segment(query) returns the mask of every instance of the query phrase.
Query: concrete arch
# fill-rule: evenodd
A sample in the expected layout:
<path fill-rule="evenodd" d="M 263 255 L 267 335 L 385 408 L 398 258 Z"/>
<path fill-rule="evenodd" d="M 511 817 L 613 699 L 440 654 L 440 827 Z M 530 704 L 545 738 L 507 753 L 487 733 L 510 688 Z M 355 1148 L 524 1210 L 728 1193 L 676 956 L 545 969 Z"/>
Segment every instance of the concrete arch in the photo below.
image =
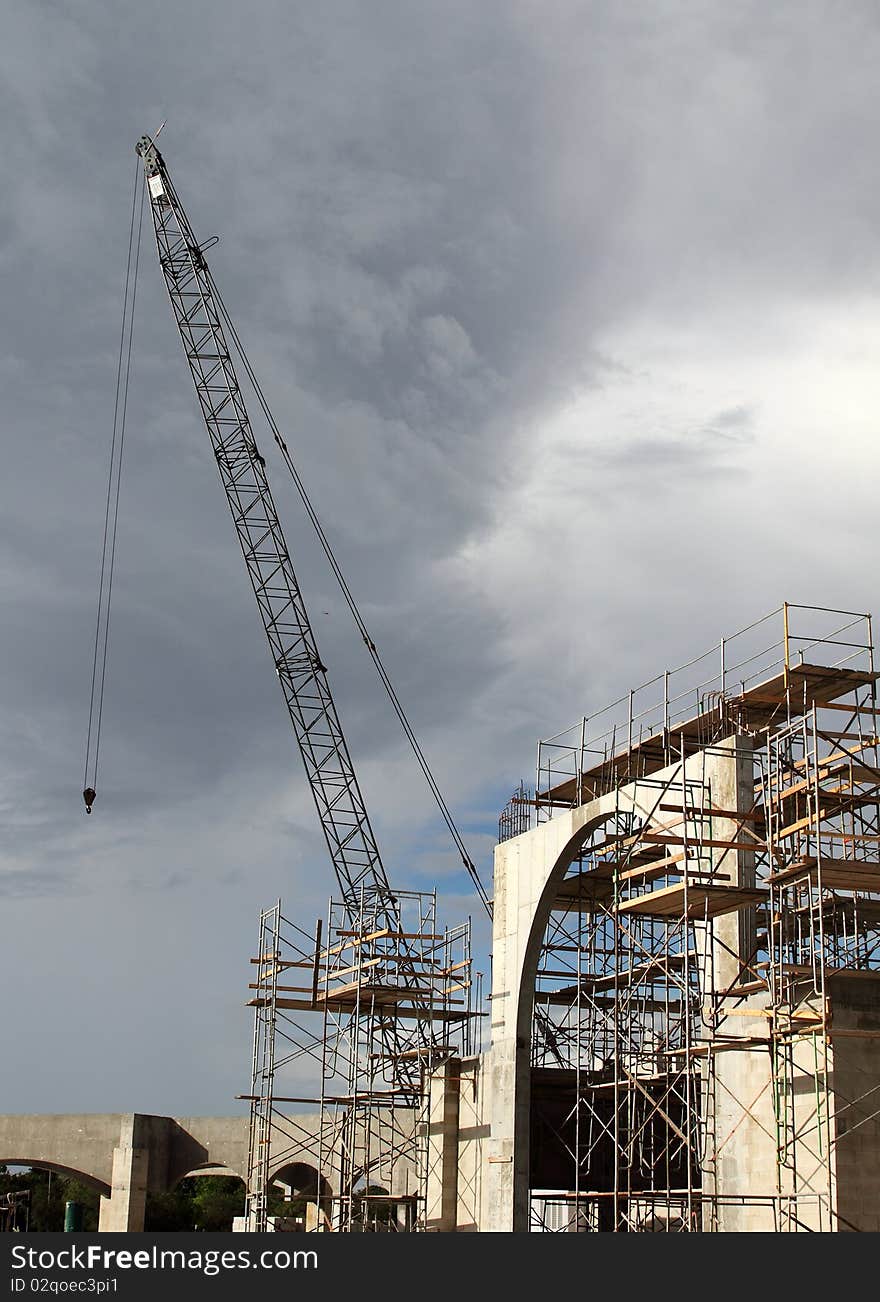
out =
<path fill-rule="evenodd" d="M 225 1165 L 216 1163 L 209 1163 L 191 1169 L 175 1177 L 170 1187 L 173 1191 L 185 1179 L 212 1176 L 227 1178 L 233 1178 L 245 1183 L 244 1179 L 239 1172 Z"/>
<path fill-rule="evenodd" d="M 6 1159 L 9 1163 L 45 1168 L 72 1175 L 95 1187 L 102 1194 L 99 1231 L 141 1231 L 147 1194 L 169 1191 L 187 1176 L 217 1175 L 242 1180 L 246 1179 L 249 1125 L 247 1116 L 223 1117 L 178 1117 L 131 1113 L 109 1114 L 0 1115 L 0 1153 L 16 1154 Z M 275 1174 L 297 1162 L 311 1168 L 311 1156 L 316 1150 L 321 1118 L 305 1114 L 298 1120 L 302 1133 L 302 1150 L 292 1149 L 288 1139 L 283 1140 L 284 1161 L 273 1152 Z M 318 1182 L 315 1170 L 316 1187 L 330 1198 L 330 1182 Z"/>
<path fill-rule="evenodd" d="M 186 1175 L 211 1174 L 234 1176 L 244 1180 L 247 1172 L 248 1119 L 244 1117 L 228 1118 L 181 1117 L 168 1120 L 166 1128 L 169 1139 L 167 1151 L 166 1187 L 173 1187 Z"/>
<path fill-rule="evenodd" d="M 562 883 L 568 868 L 591 833 L 614 815 L 630 818 L 641 827 L 656 820 L 657 787 L 692 769 L 702 782 L 710 781 L 719 810 L 740 809 L 746 787 L 750 799 L 753 781 L 749 746 L 747 779 L 740 773 L 741 761 L 735 738 L 715 744 L 709 760 L 704 750 L 609 791 L 576 808 L 560 812 L 546 822 L 497 846 L 495 862 L 495 901 L 493 935 L 492 1044 L 481 1071 L 491 1093 L 493 1116 L 487 1167 L 480 1194 L 482 1229 L 527 1232 L 529 1227 L 530 1152 L 532 1071 L 530 1053 L 536 972 L 542 939 L 555 903 L 568 904 Z M 718 961 L 726 965 L 722 980 L 733 980 L 738 970 L 738 954 L 752 952 L 744 931 L 753 923 L 738 913 L 730 922 L 730 939 Z"/>
<path fill-rule="evenodd" d="M 600 806 L 609 802 L 600 800 L 582 809 L 583 820 L 556 850 L 555 857 L 544 866 L 537 896 L 531 907 L 531 916 L 518 966 L 513 1080 L 514 1090 L 514 1122 L 513 1145 L 514 1152 L 513 1231 L 526 1232 L 529 1222 L 529 1190 L 531 1182 L 532 1081 L 531 1058 L 533 1021 L 537 972 L 543 940 L 560 887 L 570 868 L 594 833 L 615 816 L 616 809 Z"/>
<path fill-rule="evenodd" d="M 520 967 L 517 1018 L 517 1039 L 526 1041 L 527 1051 L 530 1044 L 537 970 L 543 939 L 560 886 L 573 862 L 578 858 L 585 844 L 597 830 L 614 817 L 615 810 L 606 810 L 595 814 L 573 833 L 559 851 L 547 874 L 544 886 L 535 905 Z"/>
<path fill-rule="evenodd" d="M 113 1156 L 115 1147 L 119 1144 L 123 1114 L 59 1114 L 46 1116 L 28 1115 L 0 1116 L 0 1153 L 9 1154 L 7 1161 L 71 1174 L 98 1188 L 105 1197 L 109 1197 L 113 1181 Z"/>
<path fill-rule="evenodd" d="M 57 1162 L 27 1157 L 6 1157 L 0 1156 L 0 1165 L 13 1166 L 22 1166 L 34 1169 L 45 1170 L 70 1178 L 78 1180 L 92 1188 L 105 1197 L 110 1197 L 111 1191 L 109 1184 L 89 1172 Z"/>
<path fill-rule="evenodd" d="M 488 1230 L 527 1232 L 529 1227 L 531 1066 L 530 1055 L 535 982 L 541 942 L 565 874 L 592 832 L 615 815 L 628 814 L 649 818 L 654 803 L 637 778 L 631 784 L 606 793 L 578 807 L 562 813 L 496 848 L 493 941 L 492 1047 L 485 1059 L 501 1122 L 493 1124 L 488 1167 L 481 1194 L 483 1226 Z M 662 778 L 677 767 L 676 763 L 652 779 Z"/>
<path fill-rule="evenodd" d="M 491 1092 L 498 1102 L 481 1196 L 483 1226 L 492 1231 L 527 1231 L 529 1218 L 530 1047 L 535 978 L 541 943 L 556 893 L 566 872 L 590 834 L 616 811 L 614 801 L 603 796 L 560 815 L 496 847 L 494 878 L 492 1014 L 492 1044 L 483 1067 L 491 1081 Z"/>

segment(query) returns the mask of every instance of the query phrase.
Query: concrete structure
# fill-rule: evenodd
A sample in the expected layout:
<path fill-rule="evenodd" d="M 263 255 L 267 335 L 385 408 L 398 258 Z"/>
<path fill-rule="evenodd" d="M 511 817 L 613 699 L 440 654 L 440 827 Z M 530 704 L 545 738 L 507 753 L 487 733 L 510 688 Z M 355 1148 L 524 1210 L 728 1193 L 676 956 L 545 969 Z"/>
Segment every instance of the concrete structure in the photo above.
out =
<path fill-rule="evenodd" d="M 461 1098 L 468 1099 L 470 1125 L 463 1128 L 460 1157 L 454 1168 L 469 1173 L 457 1210 L 461 1225 L 488 1231 L 527 1231 L 530 1223 L 529 1196 L 536 1159 L 531 1142 L 533 1113 L 531 1053 L 535 987 L 541 946 L 553 908 L 570 906 L 563 884 L 589 835 L 623 812 L 642 813 L 654 803 L 653 790 L 638 781 L 606 793 L 498 846 L 495 854 L 491 1044 L 482 1058 L 462 1065 L 455 1106 L 447 1109 L 461 1115 Z M 732 738 L 708 755 L 701 754 L 685 762 L 685 774 L 697 770 L 715 784 L 719 808 L 730 808 L 743 782 L 743 755 Z M 743 950 L 754 927 L 735 913 L 725 920 L 716 958 L 720 979 L 730 977 L 734 949 Z M 737 855 L 736 884 L 753 883 L 753 855 Z M 731 834 L 732 820 L 719 820 L 718 839 Z M 656 775 L 661 781 L 673 777 L 677 764 Z M 448 1145 L 448 1122 L 444 1127 L 444 1142 Z"/>
<path fill-rule="evenodd" d="M 297 1115 L 280 1127 L 271 1087 L 252 1098 L 271 1138 L 268 1175 L 334 1200 L 336 1228 L 365 1228 L 351 1210 L 378 1181 L 398 1208 L 398 1227 L 440 1232 L 880 1230 L 880 719 L 869 618 L 812 610 L 844 625 L 797 636 L 789 606 L 748 629 L 760 650 L 728 638 L 708 680 L 705 656 L 627 696 L 596 732 L 583 722 L 539 747 L 538 824 L 523 831 L 523 788 L 495 855 L 489 1044 L 476 1054 L 468 1036 L 443 1041 L 446 1061 L 393 1107 L 372 1081 L 376 1063 L 388 1059 L 380 1033 L 369 1027 L 356 1056 L 358 1087 L 316 1117 Z M 275 929 L 261 938 L 253 1003 L 268 1027 L 279 1016 L 322 1012 L 345 1028 L 358 1027 L 362 1002 L 381 1028 L 388 1016 L 436 1017 L 444 1027 L 472 1026 L 469 928 L 461 932 L 461 957 L 434 925 L 433 907 L 399 937 L 384 918 L 357 931 L 344 919 L 328 927 L 330 946 L 299 928 L 295 953 Z M 248 1134 L 246 1119 L 116 1117 L 0 1118 L 0 1159 L 75 1171 L 101 1189 L 101 1229 L 140 1229 L 147 1190 L 171 1188 L 184 1175 L 221 1171 L 246 1175 Z M 433 1005 L 418 1007 L 396 977 L 399 939 L 417 936 L 420 982 L 437 982 Z M 768 620 L 782 616 L 782 642 L 766 650 Z M 277 986 L 290 968 L 312 978 L 308 986 Z M 414 1036 L 410 1061 L 424 1061 L 425 1044 Z M 310 1227 L 330 1228 L 316 1208 Z"/>
<path fill-rule="evenodd" d="M 0 1115 L 0 1163 L 34 1166 L 77 1177 L 101 1193 L 99 1229 L 103 1231 L 142 1231 L 147 1193 L 171 1190 L 186 1176 L 223 1175 L 247 1178 L 248 1117 L 172 1117 L 137 1114 L 63 1114 L 55 1115 Z M 283 1155 L 274 1154 L 271 1163 L 272 1177 L 298 1190 L 318 1186 L 318 1174 L 312 1166 L 308 1151 L 292 1152 L 287 1146 Z M 304 1132 L 318 1119 L 302 1117 Z"/>
<path fill-rule="evenodd" d="M 750 630 L 760 649 L 722 641 L 716 675 L 707 677 L 706 657 L 693 662 L 704 679 L 682 687 L 667 673 L 618 703 L 618 717 L 592 738 L 588 720 L 539 749 L 538 803 L 548 820 L 503 842 L 495 852 L 491 1045 L 481 1059 L 462 1065 L 456 1108 L 461 1116 L 457 1227 L 490 1230 L 878 1230 L 880 1221 L 880 744 L 870 618 L 787 606 Z M 766 650 L 768 621 L 780 616 L 781 642 Z M 807 613 L 808 632 L 793 629 L 797 611 Z"/>
<path fill-rule="evenodd" d="M 537 803 L 547 820 L 524 832 L 518 815 L 501 820 L 516 831 L 495 850 L 491 1043 L 485 1053 L 433 1082 L 439 1170 L 454 1172 L 457 1230 L 796 1230 L 878 1230 L 880 1219 L 880 737 L 869 617 L 811 609 L 808 635 L 793 629 L 796 608 L 785 606 L 779 645 L 766 650 L 767 619 L 756 624 L 759 652 L 722 641 L 717 674 L 683 687 L 669 673 L 623 701 L 603 733 L 591 737 L 588 720 L 541 746 Z M 449 1156 L 458 1116 L 458 1161 Z"/>

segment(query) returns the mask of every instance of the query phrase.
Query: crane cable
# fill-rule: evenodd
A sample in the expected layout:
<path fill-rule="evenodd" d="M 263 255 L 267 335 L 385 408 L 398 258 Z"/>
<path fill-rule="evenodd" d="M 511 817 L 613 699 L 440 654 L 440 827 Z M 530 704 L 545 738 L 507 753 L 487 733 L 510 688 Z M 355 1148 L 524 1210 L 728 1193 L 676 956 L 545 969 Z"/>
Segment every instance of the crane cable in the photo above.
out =
<path fill-rule="evenodd" d="M 202 264 L 210 282 L 213 296 L 278 447 L 346 603 L 353 618 L 436 804 L 474 886 L 490 918 L 492 914 L 492 904 L 422 749 L 396 692 L 376 646 L 369 633 L 359 609 L 290 454 L 219 290 L 207 265 Z"/>
<path fill-rule="evenodd" d="M 142 168 L 137 163 L 133 191 L 117 370 L 111 445 L 103 533 L 101 564 L 85 760 L 83 796 L 88 814 L 95 800 L 108 652 L 110 611 L 115 559 L 121 477 L 132 348 L 132 340 L 143 217 L 145 187 Z M 141 199 L 136 238 L 135 227 L 139 182 Z"/>

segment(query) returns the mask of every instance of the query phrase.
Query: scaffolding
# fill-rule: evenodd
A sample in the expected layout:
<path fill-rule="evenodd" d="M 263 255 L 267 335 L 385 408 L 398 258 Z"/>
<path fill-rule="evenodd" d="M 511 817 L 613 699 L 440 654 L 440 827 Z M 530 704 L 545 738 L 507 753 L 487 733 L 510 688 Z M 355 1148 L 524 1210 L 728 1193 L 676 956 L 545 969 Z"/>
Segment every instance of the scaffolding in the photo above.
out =
<path fill-rule="evenodd" d="M 254 1008 L 254 1039 L 248 1158 L 248 1229 L 267 1229 L 271 1184 L 308 1180 L 303 1192 L 312 1200 L 307 1229 L 352 1232 L 422 1231 L 429 1227 L 431 1132 L 428 1113 L 432 1075 L 445 1064 L 474 1053 L 482 995 L 480 974 L 473 974 L 470 921 L 438 930 L 435 893 L 399 891 L 390 902 L 362 897 L 359 910 L 333 900 L 311 934 L 284 917 L 280 902 L 262 914 L 250 1005 Z"/>
<path fill-rule="evenodd" d="M 756 1228 L 783 1230 L 852 1228 L 859 1218 L 847 1205 L 848 1173 L 859 1143 L 880 1143 L 880 772 L 873 648 L 869 616 L 787 604 L 681 669 L 664 673 L 601 713 L 538 745 L 537 818 L 595 802 L 587 836 L 556 892 L 538 963 L 532 1030 L 531 1228 L 545 1232 L 669 1232 Z M 751 1170 L 736 1155 L 745 1144 L 754 1159 Z"/>

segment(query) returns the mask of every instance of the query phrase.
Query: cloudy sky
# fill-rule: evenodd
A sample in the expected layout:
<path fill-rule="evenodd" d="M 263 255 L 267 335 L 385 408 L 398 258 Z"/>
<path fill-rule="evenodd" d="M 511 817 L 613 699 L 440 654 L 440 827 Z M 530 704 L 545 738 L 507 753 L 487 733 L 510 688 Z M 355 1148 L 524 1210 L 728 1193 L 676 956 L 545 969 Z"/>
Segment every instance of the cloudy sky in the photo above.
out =
<path fill-rule="evenodd" d="M 0 205 L 2 444 L 0 515 L 2 1111 L 228 1112 L 248 1086 L 250 1022 L 244 1003 L 259 909 L 282 895 L 288 913 L 311 926 L 333 887 L 299 760 L 168 307 L 148 227 L 140 278 L 98 802 L 88 819 L 80 798 L 123 276 L 137 137 L 168 119 L 160 144 L 199 237 L 220 236 L 211 265 L 364 614 L 483 875 L 488 880 L 498 812 L 517 780 L 534 772 L 536 741 L 788 599 L 868 611 L 877 605 L 880 303 L 879 11 L 874 3 L 562 0 L 160 1 L 148 5 L 10 0 L 0 50 L 4 169 Z M 447 919 L 478 912 L 288 481 L 257 426 L 322 652 L 392 879 L 413 888 L 440 887 Z"/>

